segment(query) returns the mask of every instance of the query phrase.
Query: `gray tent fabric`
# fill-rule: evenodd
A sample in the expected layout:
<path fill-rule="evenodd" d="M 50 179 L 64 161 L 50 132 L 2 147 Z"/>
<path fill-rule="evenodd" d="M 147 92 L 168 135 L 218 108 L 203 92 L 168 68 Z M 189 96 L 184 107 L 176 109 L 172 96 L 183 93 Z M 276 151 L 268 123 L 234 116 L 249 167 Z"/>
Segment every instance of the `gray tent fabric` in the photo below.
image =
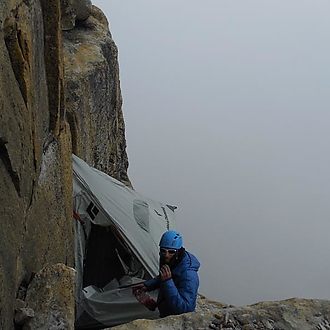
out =
<path fill-rule="evenodd" d="M 153 319 L 158 317 L 158 311 L 152 312 L 138 302 L 127 285 L 145 280 L 158 274 L 159 247 L 158 246 L 161 235 L 167 230 L 176 229 L 175 215 L 174 211 L 176 207 L 153 200 L 127 187 L 122 183 L 106 174 L 90 166 L 77 156 L 73 154 L 73 198 L 75 242 L 75 265 L 78 275 L 76 298 L 76 329 L 85 329 L 100 328 L 129 322 L 138 318 L 146 318 Z M 109 279 L 106 272 L 97 272 L 98 262 L 104 262 L 109 272 Z M 94 242 L 98 246 L 96 252 L 92 253 L 93 232 L 95 237 Z M 102 281 L 96 278 L 103 275 Z M 112 254 L 105 258 L 103 254 Z M 104 285 L 105 280 L 110 280 Z M 90 276 L 86 273 L 94 273 Z"/>
<path fill-rule="evenodd" d="M 126 323 L 140 318 L 155 319 L 159 317 L 158 311 L 151 311 L 142 305 L 138 303 L 134 296 L 130 287 L 124 288 L 120 288 L 119 284 L 115 279 L 104 288 L 100 289 L 94 286 L 88 286 L 83 291 L 82 305 L 84 306 L 84 312 L 76 322 L 75 327 L 79 329 L 101 328 Z M 139 282 L 140 280 L 136 278 L 130 278 L 126 277 L 121 279 L 121 285 L 124 286 L 129 283 Z M 157 299 L 156 292 L 152 293 L 154 299 Z"/>

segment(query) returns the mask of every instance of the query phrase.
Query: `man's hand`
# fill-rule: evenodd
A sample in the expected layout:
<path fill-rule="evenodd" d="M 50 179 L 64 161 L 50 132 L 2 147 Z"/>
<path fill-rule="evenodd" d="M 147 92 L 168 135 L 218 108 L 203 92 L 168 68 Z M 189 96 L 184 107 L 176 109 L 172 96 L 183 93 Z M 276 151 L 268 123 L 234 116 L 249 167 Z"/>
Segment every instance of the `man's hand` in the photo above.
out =
<path fill-rule="evenodd" d="M 164 282 L 170 279 L 171 279 L 171 272 L 170 267 L 166 264 L 162 266 L 159 273 L 160 278 L 161 282 Z"/>

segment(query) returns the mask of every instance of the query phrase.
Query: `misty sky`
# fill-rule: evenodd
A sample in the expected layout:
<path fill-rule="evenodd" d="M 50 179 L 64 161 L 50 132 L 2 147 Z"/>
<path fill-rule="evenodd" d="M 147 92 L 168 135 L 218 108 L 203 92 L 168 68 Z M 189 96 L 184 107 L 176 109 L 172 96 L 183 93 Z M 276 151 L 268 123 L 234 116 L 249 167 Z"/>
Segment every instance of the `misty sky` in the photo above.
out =
<path fill-rule="evenodd" d="M 330 221 L 329 216 L 330 178 L 329 131 L 330 115 L 330 1 L 277 0 L 272 1 L 198 0 L 94 0 L 93 3 L 103 10 L 108 19 L 112 35 L 119 49 L 120 74 L 129 161 L 129 176 L 136 190 L 151 198 L 177 206 L 178 228 L 183 235 L 185 247 L 201 260 L 199 292 L 211 299 L 237 305 L 251 304 L 259 301 L 284 299 L 293 297 L 330 299 L 330 276 L 329 251 Z"/>

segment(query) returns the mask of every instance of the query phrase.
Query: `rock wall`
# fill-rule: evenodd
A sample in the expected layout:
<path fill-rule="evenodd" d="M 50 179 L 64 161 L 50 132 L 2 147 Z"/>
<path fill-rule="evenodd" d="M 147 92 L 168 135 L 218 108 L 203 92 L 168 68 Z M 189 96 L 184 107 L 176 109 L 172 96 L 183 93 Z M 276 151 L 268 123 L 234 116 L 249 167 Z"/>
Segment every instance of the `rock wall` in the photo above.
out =
<path fill-rule="evenodd" d="M 121 108 L 121 98 L 117 57 L 117 49 L 108 30 L 106 18 L 89 0 L 0 0 L 0 61 L 1 65 L 0 86 L 0 200 L 1 216 L 0 239 L 0 329 L 13 329 L 14 309 L 19 305 L 21 311 L 24 306 L 16 301 L 17 297 L 22 302 L 26 297 L 25 290 L 36 274 L 43 269 L 58 264 L 74 267 L 74 243 L 72 221 L 72 176 L 71 153 L 75 153 L 90 164 L 130 185 L 127 175 L 127 161 L 124 123 Z"/>
<path fill-rule="evenodd" d="M 70 124 L 73 152 L 91 165 L 107 173 L 130 186 L 127 174 L 128 162 L 126 151 L 125 128 L 122 110 L 122 100 L 119 80 L 118 51 L 109 31 L 107 19 L 101 10 L 93 6 L 90 15 L 86 20 L 76 22 L 75 28 L 67 31 L 63 31 L 64 59 L 65 70 L 64 89 L 66 115 Z"/>

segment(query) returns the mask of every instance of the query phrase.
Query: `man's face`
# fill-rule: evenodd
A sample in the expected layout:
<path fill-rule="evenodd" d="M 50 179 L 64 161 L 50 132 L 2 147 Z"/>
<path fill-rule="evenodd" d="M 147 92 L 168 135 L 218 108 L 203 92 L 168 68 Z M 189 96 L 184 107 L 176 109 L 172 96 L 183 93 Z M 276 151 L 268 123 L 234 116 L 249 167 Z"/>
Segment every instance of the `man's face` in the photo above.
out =
<path fill-rule="evenodd" d="M 169 264 L 174 256 L 176 254 L 177 250 L 173 249 L 162 248 L 161 246 L 160 251 L 160 255 L 161 255 L 163 259 L 165 264 Z"/>

